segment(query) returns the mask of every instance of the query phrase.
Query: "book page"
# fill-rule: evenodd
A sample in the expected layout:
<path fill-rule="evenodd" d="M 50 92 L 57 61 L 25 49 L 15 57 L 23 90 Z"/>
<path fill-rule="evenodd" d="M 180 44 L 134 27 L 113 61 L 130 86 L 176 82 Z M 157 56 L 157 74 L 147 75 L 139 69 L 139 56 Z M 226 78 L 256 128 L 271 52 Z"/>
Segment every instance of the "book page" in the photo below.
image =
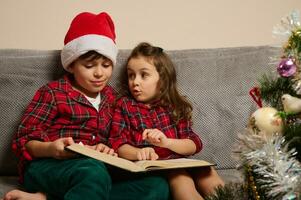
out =
<path fill-rule="evenodd" d="M 104 162 L 111 165 L 127 170 L 132 172 L 136 172 L 145 171 L 143 168 L 137 165 L 133 162 L 119 157 L 113 156 L 103 153 L 94 150 L 84 146 L 80 144 L 72 144 L 74 145 L 67 146 L 66 149 L 70 150 L 77 153 L 93 158 Z"/>
<path fill-rule="evenodd" d="M 151 161 L 151 160 L 140 161 L 136 161 L 135 163 L 143 168 L 147 169 L 148 170 L 153 170 L 161 168 L 165 169 L 184 168 L 197 167 L 212 166 L 215 164 L 212 164 L 206 161 L 194 159 L 180 158 L 178 159 L 160 160 Z"/>

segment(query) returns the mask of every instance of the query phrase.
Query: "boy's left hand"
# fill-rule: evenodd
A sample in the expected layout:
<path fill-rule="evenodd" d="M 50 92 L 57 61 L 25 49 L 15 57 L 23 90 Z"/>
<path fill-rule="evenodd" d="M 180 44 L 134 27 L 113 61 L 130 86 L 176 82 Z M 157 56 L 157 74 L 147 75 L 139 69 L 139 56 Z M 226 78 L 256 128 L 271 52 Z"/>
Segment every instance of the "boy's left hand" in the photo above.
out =
<path fill-rule="evenodd" d="M 153 145 L 160 147 L 162 147 L 167 148 L 169 145 L 169 140 L 163 132 L 157 129 L 145 129 L 142 134 L 142 138 L 147 141 Z"/>

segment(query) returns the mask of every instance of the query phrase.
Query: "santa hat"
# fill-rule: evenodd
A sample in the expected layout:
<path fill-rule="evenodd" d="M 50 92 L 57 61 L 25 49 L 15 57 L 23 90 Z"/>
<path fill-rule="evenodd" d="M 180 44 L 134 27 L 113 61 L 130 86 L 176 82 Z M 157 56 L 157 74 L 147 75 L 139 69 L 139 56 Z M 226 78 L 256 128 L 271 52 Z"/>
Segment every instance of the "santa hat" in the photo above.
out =
<path fill-rule="evenodd" d="M 65 37 L 64 43 L 65 45 L 61 52 L 61 59 L 63 67 L 68 71 L 69 65 L 79 57 L 89 51 L 93 50 L 99 53 L 108 58 L 112 61 L 114 66 L 116 63 L 116 59 L 118 51 L 117 47 L 115 43 L 115 31 L 114 24 L 111 18 L 107 13 L 103 12 L 97 15 L 88 12 L 84 12 L 77 15 L 73 20 Z"/>

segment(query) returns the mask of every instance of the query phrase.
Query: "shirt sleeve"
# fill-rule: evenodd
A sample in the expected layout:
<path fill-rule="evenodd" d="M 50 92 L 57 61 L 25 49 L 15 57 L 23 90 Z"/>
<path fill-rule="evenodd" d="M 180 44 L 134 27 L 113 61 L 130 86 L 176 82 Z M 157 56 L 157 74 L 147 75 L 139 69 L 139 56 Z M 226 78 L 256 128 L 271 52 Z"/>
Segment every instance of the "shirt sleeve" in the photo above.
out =
<path fill-rule="evenodd" d="M 189 120 L 180 120 L 177 125 L 178 134 L 178 138 L 181 139 L 188 139 L 192 140 L 195 144 L 196 145 L 196 149 L 195 154 L 201 151 L 203 146 L 202 142 L 200 138 L 192 129 L 192 122 Z"/>
<path fill-rule="evenodd" d="M 128 143 L 127 135 L 129 134 L 129 127 L 127 123 L 127 117 L 124 111 L 123 110 L 123 106 L 122 101 L 118 101 L 116 106 L 115 109 L 112 120 L 112 123 L 110 132 L 110 136 L 109 141 L 112 147 L 116 152 L 120 146 L 124 144 Z"/>
<path fill-rule="evenodd" d="M 33 140 L 45 141 L 49 141 L 46 131 L 49 126 L 54 119 L 57 113 L 53 92 L 46 86 L 44 86 L 37 91 L 34 96 L 32 100 L 26 109 L 24 114 L 18 127 L 17 132 L 13 138 L 12 149 L 21 160 L 32 160 L 33 158 L 26 149 L 25 145 L 28 141 Z"/>

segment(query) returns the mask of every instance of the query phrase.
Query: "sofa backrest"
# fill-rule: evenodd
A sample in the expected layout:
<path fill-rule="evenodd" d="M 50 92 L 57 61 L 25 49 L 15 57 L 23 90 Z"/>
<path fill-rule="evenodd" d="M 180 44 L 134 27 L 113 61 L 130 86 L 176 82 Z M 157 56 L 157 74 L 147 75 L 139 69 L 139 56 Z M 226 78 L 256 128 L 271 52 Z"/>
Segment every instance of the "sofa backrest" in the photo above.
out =
<path fill-rule="evenodd" d="M 269 56 L 278 55 L 279 49 L 267 46 L 259 47 L 245 47 L 210 49 L 179 50 L 167 51 L 176 65 L 178 77 L 178 85 L 182 94 L 186 96 L 192 102 L 194 109 L 193 116 L 195 133 L 198 132 L 204 143 L 204 149 L 198 154 L 193 157 L 197 158 L 204 159 L 217 164 L 217 168 L 222 169 L 235 168 L 236 164 L 232 157 L 232 150 L 238 133 L 242 131 L 246 125 L 250 114 L 256 109 L 256 106 L 249 96 L 248 92 L 252 87 L 256 85 L 258 79 L 263 73 L 271 71 L 274 67 L 269 64 Z M 0 51 L 0 108 L 1 112 L 0 119 L 0 175 L 17 175 L 16 165 L 17 161 L 11 150 L 11 141 L 26 106 L 30 101 L 38 88 L 49 81 L 58 78 L 64 73 L 60 63 L 60 50 L 30 50 L 4 49 Z M 117 65 L 114 69 L 114 74 L 110 84 L 116 87 L 119 72 L 122 65 L 125 61 L 130 52 L 129 50 L 120 50 L 118 56 Z"/>

